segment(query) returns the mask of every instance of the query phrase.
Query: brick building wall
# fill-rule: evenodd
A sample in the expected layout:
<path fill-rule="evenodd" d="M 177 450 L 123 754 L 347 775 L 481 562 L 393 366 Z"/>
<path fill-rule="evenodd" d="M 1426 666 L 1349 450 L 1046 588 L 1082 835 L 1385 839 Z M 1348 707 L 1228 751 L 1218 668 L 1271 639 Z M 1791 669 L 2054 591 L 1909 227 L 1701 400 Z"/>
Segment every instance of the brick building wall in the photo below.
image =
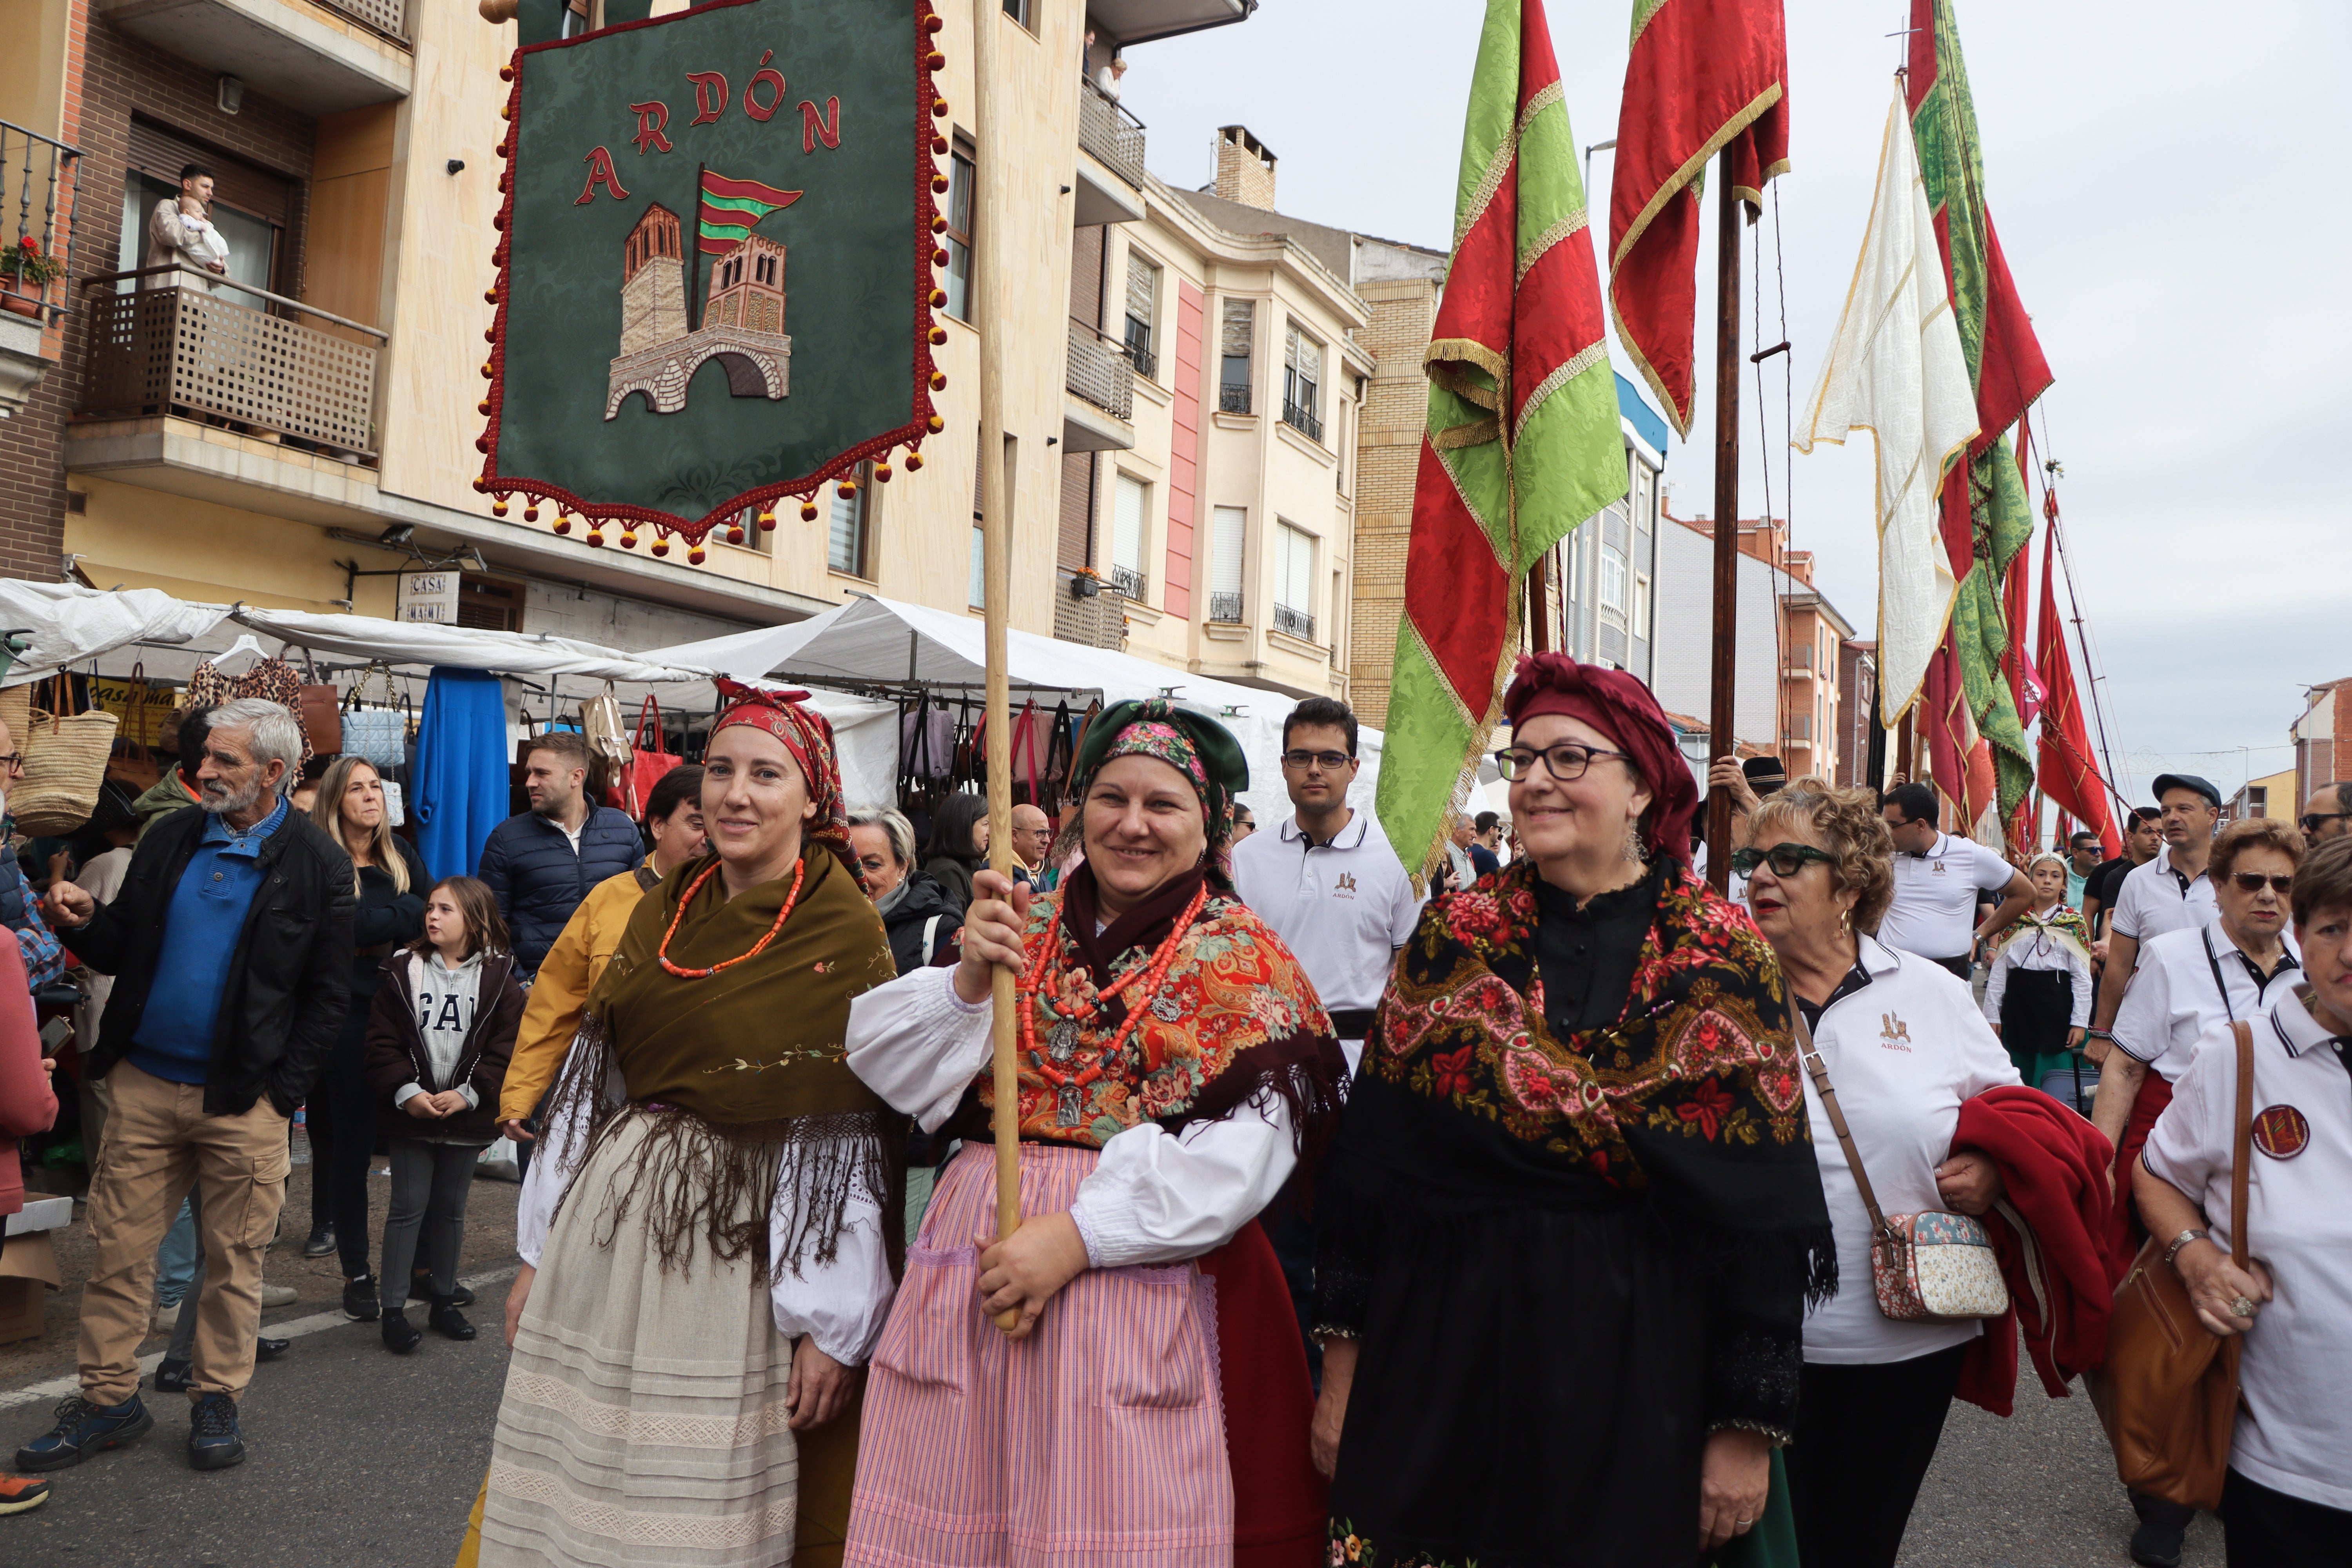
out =
<path fill-rule="evenodd" d="M 88 0 L 75 0 L 64 97 L 66 140 L 80 149 L 74 208 L 73 266 L 76 279 L 117 271 L 131 112 L 194 141 L 282 174 L 295 185 L 277 292 L 301 297 L 303 220 L 315 132 L 313 119 L 247 90 L 238 115 L 223 114 L 216 105 L 217 75 L 129 36 L 88 15 Z M 78 282 L 72 294 L 76 313 L 65 320 L 62 363 L 45 375 L 21 416 L 0 423 L 0 576 L 55 582 L 61 574 L 67 491 L 62 448 L 67 417 L 80 399 L 89 322 Z"/>
<path fill-rule="evenodd" d="M 1438 287 L 1430 279 L 1360 282 L 1357 289 L 1370 308 L 1370 321 L 1357 336 L 1378 361 L 1360 416 L 1356 499 L 1353 614 L 1349 691 L 1351 703 L 1362 722 L 1385 726 L 1398 623 L 1401 617 L 1415 476 L 1426 422 L 1427 384 L 1420 364 L 1437 314 Z"/>
<path fill-rule="evenodd" d="M 2315 791 L 2326 784 L 2352 779 L 2352 677 L 2311 688 L 2308 710 L 2292 729 L 2295 750 L 2295 813 Z"/>

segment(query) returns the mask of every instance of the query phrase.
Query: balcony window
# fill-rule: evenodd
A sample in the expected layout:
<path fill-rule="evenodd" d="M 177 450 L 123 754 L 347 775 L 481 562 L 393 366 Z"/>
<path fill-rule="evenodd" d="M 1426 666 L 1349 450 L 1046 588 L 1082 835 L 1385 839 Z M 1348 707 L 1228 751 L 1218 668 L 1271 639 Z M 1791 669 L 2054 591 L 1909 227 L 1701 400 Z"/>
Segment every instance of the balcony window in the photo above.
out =
<path fill-rule="evenodd" d="M 971 532 L 969 562 L 968 603 L 970 608 L 982 609 L 985 607 L 984 547 L 982 528 L 976 522 Z"/>
<path fill-rule="evenodd" d="M 828 567 L 835 572 L 861 578 L 871 575 L 868 568 L 870 521 L 873 503 L 873 465 L 865 462 L 853 472 L 857 485 L 854 494 L 846 499 L 839 495 L 837 485 L 831 505 L 828 537 Z"/>
<path fill-rule="evenodd" d="M 1147 522 L 1150 486 L 1122 472 L 1117 479 L 1110 578 L 1117 590 L 1129 599 L 1142 600 L 1148 584 L 1145 571 Z"/>
<path fill-rule="evenodd" d="M 1627 591 L 1628 580 L 1627 562 L 1623 552 L 1613 544 L 1604 544 L 1600 554 L 1600 600 L 1604 609 L 1622 618 L 1628 609 Z"/>
<path fill-rule="evenodd" d="M 1286 331 L 1285 362 L 1284 421 L 1318 443 L 1322 440 L 1322 426 L 1319 410 L 1319 387 L 1322 377 L 1323 345 L 1291 323 Z"/>
<path fill-rule="evenodd" d="M 1138 374 L 1147 378 L 1156 377 L 1156 364 L 1154 324 L 1161 268 L 1131 250 L 1129 254 L 1124 327 L 1124 347 Z"/>
<path fill-rule="evenodd" d="M 1219 506 L 1213 509 L 1209 621 L 1222 623 L 1241 623 L 1244 619 L 1244 558 L 1246 532 L 1246 509 Z"/>
<path fill-rule="evenodd" d="M 1652 637 L 1652 583 L 1648 574 L 1636 574 L 1634 580 L 1632 626 L 1633 635 L 1637 639 L 1647 640 Z"/>
<path fill-rule="evenodd" d="M 1222 412 L 1245 415 L 1252 412 L 1251 392 L 1252 381 L 1251 363 L 1254 336 L 1254 301 L 1230 299 L 1223 302 L 1221 332 L 1222 361 L 1219 407 Z"/>
<path fill-rule="evenodd" d="M 1034 27 L 1032 19 L 1033 0 L 1003 0 L 1003 9 L 1005 15 L 1025 27 Z"/>
<path fill-rule="evenodd" d="M 948 226 L 945 237 L 950 258 L 943 286 L 947 298 L 945 312 L 960 320 L 970 321 L 971 256 L 975 172 L 974 156 L 969 144 L 958 140 L 950 155 L 950 182 L 945 211 Z"/>
<path fill-rule="evenodd" d="M 1315 635 L 1314 597 L 1318 541 L 1315 536 L 1283 521 L 1276 528 L 1276 596 L 1274 626 L 1278 630 L 1312 642 Z"/>
<path fill-rule="evenodd" d="M 278 224 L 230 205 L 217 192 L 206 216 L 228 247 L 226 275 L 231 280 L 261 289 L 270 289 L 280 231 Z M 129 272 L 146 267 L 152 220 L 160 205 L 179 199 L 178 183 L 131 171 L 127 174 L 117 269 Z M 264 302 L 251 296 L 231 291 L 227 297 L 231 301 L 260 308 Z M 173 279 L 146 279 L 146 287 L 173 287 Z M 126 279 L 117 289 L 125 293 L 137 285 Z"/>

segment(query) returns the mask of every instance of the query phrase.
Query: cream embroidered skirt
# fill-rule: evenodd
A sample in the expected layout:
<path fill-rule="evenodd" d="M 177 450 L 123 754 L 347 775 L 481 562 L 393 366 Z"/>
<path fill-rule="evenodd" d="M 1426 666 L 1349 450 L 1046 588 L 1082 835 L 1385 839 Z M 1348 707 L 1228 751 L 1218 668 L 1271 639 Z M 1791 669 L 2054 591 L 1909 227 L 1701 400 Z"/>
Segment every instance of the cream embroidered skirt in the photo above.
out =
<path fill-rule="evenodd" d="M 663 1270 L 646 1228 L 643 1193 L 607 1247 L 595 1244 L 608 1186 L 635 1173 L 649 1121 L 638 1112 L 614 1128 L 580 1174 L 551 1230 L 518 1333 L 498 1423 L 481 1534 L 481 1568 L 560 1563 L 617 1568 L 773 1568 L 793 1558 L 800 1459 L 784 1405 L 793 1343 L 774 1329 L 770 1292 L 752 1262 L 722 1263 L 701 1243 L 688 1270 Z"/>

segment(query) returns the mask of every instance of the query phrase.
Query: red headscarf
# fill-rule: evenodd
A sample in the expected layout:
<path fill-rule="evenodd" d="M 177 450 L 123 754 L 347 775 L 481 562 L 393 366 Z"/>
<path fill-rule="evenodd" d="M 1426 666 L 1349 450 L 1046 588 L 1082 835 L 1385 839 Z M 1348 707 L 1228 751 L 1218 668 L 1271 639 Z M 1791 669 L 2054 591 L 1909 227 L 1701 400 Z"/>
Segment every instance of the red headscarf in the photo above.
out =
<path fill-rule="evenodd" d="M 720 695 L 731 702 L 712 725 L 711 737 L 731 725 L 751 725 L 782 741 L 799 766 L 817 811 L 803 836 L 832 851 L 845 866 L 862 890 L 867 890 L 864 875 L 850 843 L 844 795 L 830 723 L 822 713 L 803 705 L 810 694 L 804 690 L 761 690 L 723 679 L 717 683 Z"/>
<path fill-rule="evenodd" d="M 1654 796 L 1640 826 L 1643 842 L 1654 857 L 1661 854 L 1678 862 L 1689 859 L 1689 828 L 1698 803 L 1696 786 L 1663 710 L 1647 686 L 1631 674 L 1580 663 L 1564 652 L 1546 652 L 1520 658 L 1505 699 L 1505 715 L 1515 730 L 1527 720 L 1546 713 L 1562 714 L 1589 725 L 1630 756 Z"/>

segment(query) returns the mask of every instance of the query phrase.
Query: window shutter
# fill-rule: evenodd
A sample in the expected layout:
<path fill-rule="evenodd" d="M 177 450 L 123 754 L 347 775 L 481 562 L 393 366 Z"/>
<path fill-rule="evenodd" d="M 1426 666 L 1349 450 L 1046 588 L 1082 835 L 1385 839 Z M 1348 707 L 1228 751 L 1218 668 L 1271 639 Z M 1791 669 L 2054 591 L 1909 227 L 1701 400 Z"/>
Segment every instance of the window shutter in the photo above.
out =
<path fill-rule="evenodd" d="M 1146 485 L 1122 473 L 1118 478 L 1113 550 L 1113 564 L 1139 574 L 1141 569 L 1143 521 L 1148 490 Z"/>
<path fill-rule="evenodd" d="M 1125 314 L 1149 326 L 1154 322 L 1153 307 L 1156 295 L 1159 269 L 1156 265 L 1130 252 L 1129 258 Z"/>
<path fill-rule="evenodd" d="M 1221 353 L 1223 357 L 1247 359 L 1252 352 L 1254 331 L 1254 302 L 1246 300 L 1227 299 L 1223 303 Z"/>
<path fill-rule="evenodd" d="M 1302 380 L 1319 386 L 1321 380 L 1322 346 L 1311 339 L 1301 336 L 1293 329 L 1297 363 Z"/>
<path fill-rule="evenodd" d="M 1294 373 L 1300 369 L 1301 336 L 1296 325 L 1291 323 L 1286 329 L 1285 366 Z"/>
<path fill-rule="evenodd" d="M 1218 594 L 1238 594 L 1243 590 L 1246 512 L 1243 508 L 1221 507 L 1213 508 L 1211 574 L 1211 590 Z"/>

